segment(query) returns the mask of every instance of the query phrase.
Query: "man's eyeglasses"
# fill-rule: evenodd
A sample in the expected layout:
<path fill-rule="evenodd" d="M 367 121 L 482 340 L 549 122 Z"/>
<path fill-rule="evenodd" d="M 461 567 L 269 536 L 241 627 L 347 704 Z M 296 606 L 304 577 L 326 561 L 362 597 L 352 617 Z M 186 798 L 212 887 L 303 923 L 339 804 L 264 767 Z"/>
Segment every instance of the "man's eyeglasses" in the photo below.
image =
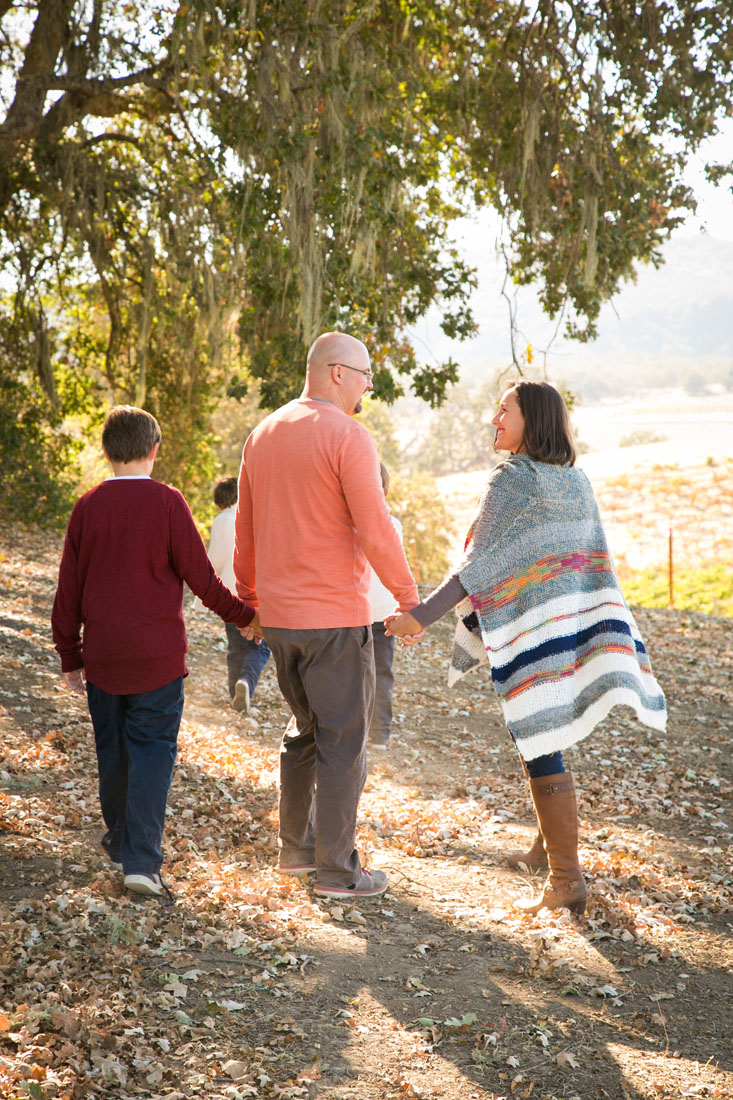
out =
<path fill-rule="evenodd" d="M 373 377 L 372 371 L 368 369 L 364 370 L 359 368 L 354 367 L 344 363 L 327 363 L 327 367 L 338 366 L 357 372 L 361 374 L 366 378 L 367 382 L 371 382 Z"/>

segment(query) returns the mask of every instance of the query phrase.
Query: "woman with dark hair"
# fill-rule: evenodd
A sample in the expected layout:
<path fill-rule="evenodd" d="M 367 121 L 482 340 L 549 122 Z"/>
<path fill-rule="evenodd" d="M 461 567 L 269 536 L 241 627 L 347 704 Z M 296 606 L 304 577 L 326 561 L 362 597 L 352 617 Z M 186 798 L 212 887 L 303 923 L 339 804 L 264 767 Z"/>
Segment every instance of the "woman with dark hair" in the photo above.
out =
<path fill-rule="evenodd" d="M 529 782 L 540 831 L 529 853 L 510 853 L 509 865 L 550 869 L 540 897 L 514 904 L 528 913 L 563 907 L 582 914 L 586 906 L 586 884 L 579 865 L 577 803 L 573 777 L 564 767 L 562 752 L 582 739 L 618 704 L 632 706 L 642 724 L 661 731 L 666 727 L 666 707 L 638 629 L 620 590 L 593 492 L 586 475 L 574 466 L 576 456 L 566 407 L 559 392 L 548 383 L 522 380 L 506 389 L 492 423 L 496 428 L 495 450 L 511 452 L 492 472 L 467 537 L 463 558 L 456 572 L 416 608 L 385 620 L 391 632 L 410 644 L 449 609 L 457 605 L 458 621 L 449 680 L 451 685 L 487 659 L 509 731 L 519 751 Z"/>

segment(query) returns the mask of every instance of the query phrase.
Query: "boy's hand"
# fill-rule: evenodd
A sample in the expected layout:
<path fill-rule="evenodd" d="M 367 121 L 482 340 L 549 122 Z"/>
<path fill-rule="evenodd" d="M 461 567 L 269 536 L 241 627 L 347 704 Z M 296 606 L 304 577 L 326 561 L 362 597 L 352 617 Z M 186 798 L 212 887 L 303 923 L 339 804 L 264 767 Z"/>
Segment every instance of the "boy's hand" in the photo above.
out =
<path fill-rule="evenodd" d="M 64 678 L 68 686 L 75 694 L 86 695 L 86 687 L 84 679 L 84 669 L 77 669 L 70 672 L 64 672 Z"/>
<path fill-rule="evenodd" d="M 255 614 L 249 625 L 245 628 L 241 628 L 240 631 L 244 637 L 251 641 L 256 641 L 258 644 L 263 638 L 258 611 L 255 611 Z"/>

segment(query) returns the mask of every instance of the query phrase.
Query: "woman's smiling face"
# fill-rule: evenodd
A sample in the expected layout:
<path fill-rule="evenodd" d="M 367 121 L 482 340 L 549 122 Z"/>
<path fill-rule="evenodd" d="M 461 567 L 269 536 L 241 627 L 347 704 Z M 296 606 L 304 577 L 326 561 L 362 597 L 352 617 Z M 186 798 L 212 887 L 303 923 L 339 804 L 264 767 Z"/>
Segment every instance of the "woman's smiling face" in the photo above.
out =
<path fill-rule="evenodd" d="M 510 387 L 502 396 L 497 413 L 491 422 L 496 428 L 495 450 L 508 451 L 512 453 L 517 453 L 523 449 L 524 432 L 525 422 L 518 401 L 515 390 Z"/>

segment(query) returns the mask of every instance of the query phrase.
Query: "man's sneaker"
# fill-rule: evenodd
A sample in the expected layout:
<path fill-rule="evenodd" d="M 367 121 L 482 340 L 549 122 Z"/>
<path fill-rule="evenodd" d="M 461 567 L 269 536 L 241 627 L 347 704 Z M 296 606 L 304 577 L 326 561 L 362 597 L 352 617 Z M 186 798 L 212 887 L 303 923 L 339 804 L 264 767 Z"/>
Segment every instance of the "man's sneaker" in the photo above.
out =
<path fill-rule="evenodd" d="M 119 851 L 112 845 L 111 834 L 109 831 L 100 839 L 100 845 L 107 855 L 113 868 L 119 871 L 123 871 L 123 866 L 119 859 Z"/>
<path fill-rule="evenodd" d="M 317 872 L 317 866 L 313 863 L 309 863 L 287 864 L 279 863 L 277 869 L 279 873 L 286 875 L 297 876 L 303 874 L 309 874 Z"/>
<path fill-rule="evenodd" d="M 235 689 L 235 693 L 231 703 L 232 708 L 238 712 L 249 713 L 250 707 L 250 690 L 247 682 L 241 679 L 236 682 Z"/>
<path fill-rule="evenodd" d="M 149 897 L 154 897 L 164 900 L 169 904 L 173 902 L 173 896 L 170 890 L 163 882 L 159 874 L 146 875 L 142 874 L 127 874 L 124 879 L 124 887 L 130 892 Z"/>
<path fill-rule="evenodd" d="M 382 895 L 388 888 L 388 880 L 386 874 L 381 871 L 370 871 L 363 869 L 360 878 L 356 883 L 349 887 L 321 885 L 316 883 L 314 887 L 314 892 L 317 896 L 336 898 L 361 898 Z"/>

